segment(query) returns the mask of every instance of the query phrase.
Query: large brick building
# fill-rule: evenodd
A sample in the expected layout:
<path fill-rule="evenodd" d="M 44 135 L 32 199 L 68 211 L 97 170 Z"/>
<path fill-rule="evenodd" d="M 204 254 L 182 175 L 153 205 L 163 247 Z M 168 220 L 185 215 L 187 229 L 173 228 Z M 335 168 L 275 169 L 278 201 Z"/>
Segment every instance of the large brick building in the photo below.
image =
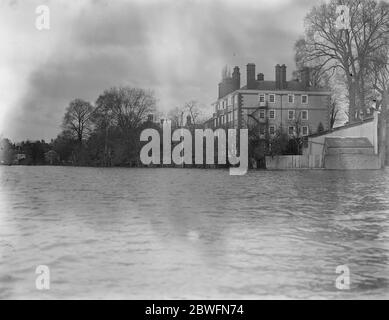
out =
<path fill-rule="evenodd" d="M 329 117 L 330 93 L 322 88 L 310 86 L 309 68 L 302 70 L 300 80 L 286 81 L 286 66 L 275 65 L 275 81 L 265 80 L 264 74 L 259 73 L 256 77 L 255 64 L 249 63 L 247 67 L 247 85 L 240 87 L 240 74 L 239 67 L 234 68 L 232 75 L 225 74 L 219 86 L 218 99 L 213 104 L 214 111 L 213 117 L 205 123 L 206 127 L 215 129 L 220 127 L 241 129 L 256 125 L 261 136 L 265 136 L 267 132 L 271 136 L 280 131 L 289 135 L 300 136 L 316 133 L 320 125 L 324 131 L 329 129 Z"/>

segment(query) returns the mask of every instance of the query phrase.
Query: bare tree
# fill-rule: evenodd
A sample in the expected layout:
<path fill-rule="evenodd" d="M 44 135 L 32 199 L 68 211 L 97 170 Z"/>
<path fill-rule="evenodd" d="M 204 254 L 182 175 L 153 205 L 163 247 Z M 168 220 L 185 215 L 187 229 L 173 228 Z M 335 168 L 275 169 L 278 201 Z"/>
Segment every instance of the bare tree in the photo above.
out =
<path fill-rule="evenodd" d="M 184 113 L 185 113 L 184 109 L 179 107 L 175 107 L 168 112 L 168 117 L 171 121 L 172 126 L 177 128 L 183 126 L 183 121 Z"/>
<path fill-rule="evenodd" d="M 336 100 L 333 99 L 331 102 L 330 107 L 330 128 L 331 130 L 334 126 L 339 117 L 340 111 L 341 111 L 338 105 Z"/>
<path fill-rule="evenodd" d="M 374 0 L 346 0 L 342 3 L 349 8 L 350 18 L 349 29 L 337 30 L 336 25 L 339 16 L 336 12 L 338 1 L 333 0 L 314 7 L 305 19 L 305 38 L 304 43 L 300 43 L 300 48 L 303 52 L 302 59 L 306 64 L 313 63 L 321 74 L 328 73 L 332 75 L 339 70 L 345 77 L 348 92 L 350 121 L 355 120 L 355 111 L 364 108 L 366 100 L 365 94 L 366 90 L 365 78 L 368 72 L 368 66 L 376 51 L 381 49 L 383 45 L 383 39 L 389 39 L 389 5 L 382 1 L 378 2 Z"/>
<path fill-rule="evenodd" d="M 65 131 L 67 130 L 76 138 L 80 145 L 81 145 L 83 141 L 90 132 L 92 125 L 92 118 L 93 109 L 92 105 L 88 102 L 81 99 L 76 99 L 71 102 L 67 108 L 63 121 L 63 128 Z"/>
<path fill-rule="evenodd" d="M 192 125 L 196 125 L 199 124 L 202 120 L 203 122 L 204 113 L 202 108 L 197 101 L 193 100 L 186 102 L 184 108 L 186 114 L 190 116 Z"/>
<path fill-rule="evenodd" d="M 370 78 L 367 78 L 371 85 L 377 94 L 376 99 L 377 103 L 376 107 L 380 110 L 379 125 L 379 153 L 381 158 L 381 162 L 383 166 L 389 161 L 386 156 L 387 152 L 387 128 L 389 120 L 389 51 L 385 48 L 384 48 L 376 53 L 375 58 L 370 64 Z"/>
<path fill-rule="evenodd" d="M 118 127 L 122 134 L 126 145 L 126 152 L 128 156 L 128 161 L 136 154 L 139 147 L 139 141 L 138 134 L 141 127 L 141 124 L 147 120 L 148 115 L 154 113 L 156 109 L 156 99 L 153 92 L 139 88 L 123 87 L 113 87 L 102 94 L 96 102 L 100 116 L 100 123 L 106 126 L 114 125 Z"/>

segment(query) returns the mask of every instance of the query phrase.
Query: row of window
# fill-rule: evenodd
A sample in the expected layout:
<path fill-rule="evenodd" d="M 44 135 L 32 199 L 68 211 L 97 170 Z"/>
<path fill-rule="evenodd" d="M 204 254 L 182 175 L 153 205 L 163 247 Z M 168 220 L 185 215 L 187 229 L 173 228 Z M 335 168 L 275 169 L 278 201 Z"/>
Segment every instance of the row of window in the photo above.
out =
<path fill-rule="evenodd" d="M 292 103 L 291 104 L 295 102 L 295 95 L 293 94 L 288 94 L 288 103 Z M 308 95 L 301 95 L 301 103 L 304 104 L 308 104 Z M 269 97 L 268 102 L 271 103 L 275 103 L 275 94 L 269 94 Z M 265 102 L 265 94 L 259 94 L 259 102 L 261 103 Z"/>
<path fill-rule="evenodd" d="M 309 127 L 307 126 L 302 126 L 301 129 L 300 134 L 303 136 L 307 136 L 309 133 Z M 288 129 L 288 134 L 292 136 L 296 134 L 296 127 L 294 126 L 289 126 Z M 276 126 L 274 125 L 270 125 L 269 128 L 269 133 L 270 135 L 274 135 L 276 132 Z M 262 127 L 260 129 L 260 134 L 263 135 L 265 134 L 265 129 L 266 128 Z"/>
<path fill-rule="evenodd" d="M 220 101 L 216 104 L 216 110 L 222 110 L 227 108 L 227 107 L 235 105 L 236 107 L 238 104 L 238 96 L 237 94 L 233 96 L 230 96 L 227 98 Z"/>
<path fill-rule="evenodd" d="M 229 123 L 233 121 L 233 114 L 234 113 L 230 112 L 225 115 L 222 115 L 219 117 L 220 121 L 219 119 L 221 125 L 224 124 Z M 214 120 L 214 125 L 215 127 L 218 126 L 218 120 L 216 117 Z M 235 119 L 237 119 L 238 115 L 237 110 L 235 110 Z"/>
<path fill-rule="evenodd" d="M 218 103 L 217 102 L 216 109 L 217 110 L 222 110 L 227 108 L 227 107 L 235 105 L 236 107 L 238 104 L 238 96 L 237 94 L 233 96 L 229 96 L 228 98 L 224 99 Z M 294 104 L 295 100 L 295 95 L 293 94 L 288 94 L 288 103 Z M 301 104 L 308 104 L 308 95 L 301 95 Z M 269 97 L 268 102 L 271 103 L 275 103 L 275 94 L 268 94 Z M 259 94 L 258 98 L 260 103 L 264 103 L 265 101 L 265 94 Z"/>
<path fill-rule="evenodd" d="M 296 110 L 288 110 L 288 120 L 295 120 L 296 118 Z M 308 120 L 308 110 L 301 110 L 300 113 L 301 120 Z M 276 114 L 275 110 L 269 110 L 269 119 L 274 119 L 276 118 Z M 259 114 L 259 118 L 261 119 L 265 119 L 266 113 L 266 111 L 264 110 L 260 110 Z"/>

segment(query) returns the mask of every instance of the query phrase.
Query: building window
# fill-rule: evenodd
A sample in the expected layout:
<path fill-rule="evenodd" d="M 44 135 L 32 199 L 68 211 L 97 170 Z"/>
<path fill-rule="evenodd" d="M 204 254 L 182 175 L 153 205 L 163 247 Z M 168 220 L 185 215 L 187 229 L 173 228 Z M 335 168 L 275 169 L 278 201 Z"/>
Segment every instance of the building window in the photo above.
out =
<path fill-rule="evenodd" d="M 293 127 L 295 126 L 289 126 L 288 129 L 288 134 L 290 135 L 294 135 L 295 128 Z"/>
<path fill-rule="evenodd" d="M 269 97 L 269 102 L 271 103 L 275 103 L 275 95 L 274 94 L 270 94 Z"/>
<path fill-rule="evenodd" d="M 302 112 L 301 110 L 301 119 L 304 120 L 308 120 L 308 111 L 307 110 L 303 110 Z"/>
<path fill-rule="evenodd" d="M 263 94 L 259 94 L 259 102 L 261 103 L 265 102 L 265 95 Z"/>
<path fill-rule="evenodd" d="M 265 111 L 264 110 L 260 110 L 259 117 L 261 119 L 265 119 Z"/>
<path fill-rule="evenodd" d="M 288 110 L 288 120 L 294 120 L 295 118 L 295 110 Z"/>
<path fill-rule="evenodd" d="M 229 112 L 228 116 L 229 114 L 229 122 L 232 122 L 233 118 L 233 116 L 232 112 Z"/>
<path fill-rule="evenodd" d="M 275 126 L 274 125 L 270 125 L 269 128 L 269 133 L 270 135 L 274 135 L 275 133 Z"/>
<path fill-rule="evenodd" d="M 302 134 L 303 136 L 307 136 L 309 131 L 308 130 L 308 126 L 303 126 L 302 129 Z"/>
<path fill-rule="evenodd" d="M 288 97 L 288 103 L 292 103 L 290 104 L 294 103 L 294 94 L 289 94 Z"/>
<path fill-rule="evenodd" d="M 308 95 L 303 95 L 302 94 L 301 99 L 302 104 L 308 104 Z"/>
<path fill-rule="evenodd" d="M 215 118 L 214 121 L 214 127 L 217 127 L 217 118 Z"/>
<path fill-rule="evenodd" d="M 265 127 L 264 126 L 260 126 L 259 130 L 259 134 L 262 135 L 266 134 L 265 133 Z"/>
<path fill-rule="evenodd" d="M 275 110 L 269 110 L 269 119 L 275 119 Z"/>
<path fill-rule="evenodd" d="M 235 95 L 234 98 L 235 102 L 235 106 L 238 106 L 238 95 Z"/>

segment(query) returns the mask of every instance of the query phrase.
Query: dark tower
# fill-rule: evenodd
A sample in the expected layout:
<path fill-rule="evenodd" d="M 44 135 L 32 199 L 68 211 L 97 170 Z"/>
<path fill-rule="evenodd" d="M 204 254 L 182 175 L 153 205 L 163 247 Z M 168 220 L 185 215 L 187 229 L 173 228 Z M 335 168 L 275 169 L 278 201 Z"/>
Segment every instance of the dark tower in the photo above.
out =
<path fill-rule="evenodd" d="M 232 74 L 233 84 L 233 90 L 239 90 L 240 88 L 240 71 L 238 66 L 235 66 Z"/>
<path fill-rule="evenodd" d="M 281 67 L 281 89 L 285 89 L 287 88 L 286 73 L 286 66 L 284 63 Z"/>
<path fill-rule="evenodd" d="M 251 63 L 247 64 L 247 89 L 254 89 L 256 88 L 255 73 L 255 65 L 254 63 Z"/>
<path fill-rule="evenodd" d="M 278 63 L 275 67 L 275 75 L 276 89 L 281 89 L 281 67 Z"/>

